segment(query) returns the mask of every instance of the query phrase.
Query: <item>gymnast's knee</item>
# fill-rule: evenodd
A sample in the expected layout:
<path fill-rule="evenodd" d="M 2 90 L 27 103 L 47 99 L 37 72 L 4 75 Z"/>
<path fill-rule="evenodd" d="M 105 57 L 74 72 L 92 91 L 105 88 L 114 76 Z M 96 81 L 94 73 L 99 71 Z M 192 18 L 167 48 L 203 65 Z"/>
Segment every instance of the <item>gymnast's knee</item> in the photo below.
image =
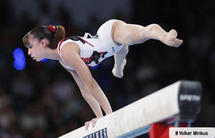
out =
<path fill-rule="evenodd" d="M 120 54 L 127 55 L 129 51 L 129 50 L 128 46 L 123 46 L 121 50 L 117 53 L 115 54 L 119 54 L 122 55 Z"/>

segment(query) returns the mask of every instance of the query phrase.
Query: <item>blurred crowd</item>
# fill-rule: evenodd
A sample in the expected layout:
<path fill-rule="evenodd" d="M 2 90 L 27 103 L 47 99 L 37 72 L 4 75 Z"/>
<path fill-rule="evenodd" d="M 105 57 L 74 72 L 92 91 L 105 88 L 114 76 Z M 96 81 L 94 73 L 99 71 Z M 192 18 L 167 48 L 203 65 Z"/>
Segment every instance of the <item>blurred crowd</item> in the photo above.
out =
<path fill-rule="evenodd" d="M 88 26 L 81 26 L 74 22 L 69 9 L 60 4 L 56 6 L 55 10 L 49 9 L 50 3 L 40 0 L 34 2 L 39 6 L 35 7 L 28 7 L 28 3 L 22 6 L 30 10 L 32 8 L 36 11 L 35 15 L 27 10 L 17 13 L 16 5 L 20 1 L 12 0 L 0 1 L 0 15 L 1 21 L 0 30 L 0 138 L 54 138 L 84 125 L 84 122 L 91 120 L 95 116 L 81 96 L 80 92 L 71 75 L 67 72 L 55 61 L 49 61 L 37 63 L 27 56 L 27 50 L 23 48 L 22 40 L 22 36 L 35 26 L 42 24 L 46 25 L 53 24 L 62 24 L 66 29 L 66 35 L 82 35 L 86 32 L 95 34 L 98 27 L 105 21 L 92 16 L 88 19 Z M 106 59 L 97 69 L 90 69 L 93 75 L 109 99 L 114 111 L 130 103 L 178 80 L 192 80 L 201 81 L 203 88 L 202 107 L 199 115 L 192 126 L 215 126 L 215 121 L 214 117 L 215 113 L 214 91 L 215 73 L 215 50 L 214 46 L 215 42 L 215 19 L 213 19 L 215 9 L 212 1 L 197 3 L 193 1 L 177 1 L 166 0 L 162 1 L 151 0 L 145 1 L 133 0 L 133 11 L 131 17 L 127 17 L 121 12 L 117 12 L 110 17 L 123 20 L 127 22 L 145 25 L 152 23 L 159 23 L 166 31 L 175 28 L 179 33 L 179 38 L 184 39 L 184 44 L 179 48 L 170 48 L 159 42 L 154 40 L 147 41 L 146 43 L 130 47 L 130 51 L 127 58 L 128 61 L 124 73 L 124 78 L 120 79 L 114 78 L 111 72 L 113 65 L 113 58 Z M 21 47 L 25 52 L 27 68 L 22 71 L 14 70 L 12 52 L 16 47 Z"/>

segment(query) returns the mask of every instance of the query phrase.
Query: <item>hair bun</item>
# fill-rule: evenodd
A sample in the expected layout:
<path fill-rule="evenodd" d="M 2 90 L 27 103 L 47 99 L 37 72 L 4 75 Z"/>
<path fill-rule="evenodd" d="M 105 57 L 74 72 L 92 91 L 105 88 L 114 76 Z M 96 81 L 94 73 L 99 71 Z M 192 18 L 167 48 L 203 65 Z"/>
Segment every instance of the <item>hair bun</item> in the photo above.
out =
<path fill-rule="evenodd" d="M 51 25 L 48 26 L 49 31 L 54 33 L 55 31 L 55 27 Z"/>

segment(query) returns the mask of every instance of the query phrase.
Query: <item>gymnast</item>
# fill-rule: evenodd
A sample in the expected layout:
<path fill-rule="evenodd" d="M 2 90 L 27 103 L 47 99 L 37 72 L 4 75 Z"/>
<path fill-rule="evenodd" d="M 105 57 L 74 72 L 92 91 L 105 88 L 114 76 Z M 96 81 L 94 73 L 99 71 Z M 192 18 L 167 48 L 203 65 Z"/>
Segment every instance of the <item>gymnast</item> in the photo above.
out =
<path fill-rule="evenodd" d="M 168 32 L 164 30 L 157 24 L 152 24 L 145 26 L 134 24 L 129 24 L 120 20 L 112 19 L 107 21 L 99 27 L 96 35 L 93 36 L 87 32 L 83 37 L 79 36 L 72 36 L 65 39 L 65 31 L 64 27 L 60 25 L 52 26 L 53 25 L 45 26 L 38 26 L 33 29 L 26 34 L 23 38 L 24 46 L 28 49 L 28 53 L 32 58 L 38 62 L 45 58 L 53 60 L 58 60 L 60 63 L 73 77 L 78 86 L 83 97 L 89 105 L 97 117 L 85 123 L 86 130 L 88 129 L 90 122 L 94 126 L 97 120 L 103 116 L 102 109 L 104 110 L 105 114 L 109 114 L 113 112 L 110 104 L 108 100 L 103 91 L 95 80 L 92 76 L 90 71 L 88 67 L 93 67 L 97 66 L 105 59 L 109 57 L 114 56 L 114 66 L 112 72 L 115 77 L 122 78 L 123 76 L 123 71 L 126 64 L 126 57 L 129 51 L 128 46 L 143 43 L 148 40 L 152 39 L 160 41 L 168 46 L 175 47 L 179 47 L 183 42 L 183 40 L 177 38 L 177 34 L 176 30 L 172 29 Z"/>

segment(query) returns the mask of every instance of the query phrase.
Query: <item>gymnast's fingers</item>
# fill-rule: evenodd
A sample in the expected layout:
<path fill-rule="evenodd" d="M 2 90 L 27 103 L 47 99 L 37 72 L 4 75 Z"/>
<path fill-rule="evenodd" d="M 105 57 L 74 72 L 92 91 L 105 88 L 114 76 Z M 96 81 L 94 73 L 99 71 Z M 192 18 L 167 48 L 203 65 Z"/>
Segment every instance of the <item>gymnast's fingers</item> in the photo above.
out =
<path fill-rule="evenodd" d="M 85 130 L 88 130 L 89 126 L 91 121 L 87 121 L 86 123 L 85 121 Z"/>

